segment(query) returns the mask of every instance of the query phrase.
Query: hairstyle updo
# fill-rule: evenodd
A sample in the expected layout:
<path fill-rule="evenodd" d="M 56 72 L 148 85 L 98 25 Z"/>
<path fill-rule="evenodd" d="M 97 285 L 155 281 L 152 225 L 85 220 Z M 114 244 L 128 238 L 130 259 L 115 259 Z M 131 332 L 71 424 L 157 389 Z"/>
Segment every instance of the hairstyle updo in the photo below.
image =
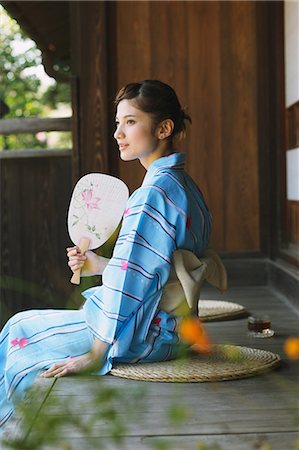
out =
<path fill-rule="evenodd" d="M 185 136 L 186 128 L 186 121 L 192 122 L 190 117 L 181 106 L 174 89 L 165 83 L 158 80 L 145 80 L 137 83 L 130 83 L 120 89 L 115 99 L 115 103 L 116 107 L 123 100 L 133 100 L 136 107 L 142 111 L 151 114 L 153 119 L 153 126 L 154 130 L 164 119 L 171 119 L 174 124 L 174 130 L 169 138 L 171 145 L 174 138 L 180 138 Z"/>

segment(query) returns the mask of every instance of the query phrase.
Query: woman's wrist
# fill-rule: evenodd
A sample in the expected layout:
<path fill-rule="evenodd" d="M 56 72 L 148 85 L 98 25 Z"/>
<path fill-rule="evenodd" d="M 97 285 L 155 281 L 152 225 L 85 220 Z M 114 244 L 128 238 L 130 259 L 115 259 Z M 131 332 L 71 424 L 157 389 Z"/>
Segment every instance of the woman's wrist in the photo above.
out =
<path fill-rule="evenodd" d="M 94 275 L 102 275 L 103 272 L 107 265 L 109 261 L 109 258 L 106 258 L 98 255 L 98 266 L 97 273 Z"/>
<path fill-rule="evenodd" d="M 93 344 L 89 352 L 91 354 L 92 358 L 96 359 L 102 357 L 106 351 L 108 347 L 108 344 L 105 342 L 101 341 L 98 339 L 96 339 Z"/>

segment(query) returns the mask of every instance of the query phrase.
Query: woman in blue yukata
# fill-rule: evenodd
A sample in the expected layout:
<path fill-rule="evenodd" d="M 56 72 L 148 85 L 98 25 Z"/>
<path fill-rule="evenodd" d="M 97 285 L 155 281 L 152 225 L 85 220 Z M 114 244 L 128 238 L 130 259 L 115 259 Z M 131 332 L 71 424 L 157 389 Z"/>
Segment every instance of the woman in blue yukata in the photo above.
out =
<path fill-rule="evenodd" d="M 174 90 L 168 85 L 156 80 L 147 80 L 140 83 L 132 83 L 121 89 L 116 98 L 116 129 L 114 136 L 118 144 L 121 159 L 127 161 L 138 159 L 147 171 L 142 184 L 130 197 L 124 215 L 122 225 L 111 259 L 107 260 L 89 251 L 83 256 L 77 247 L 68 248 L 67 253 L 72 271 L 82 267 L 82 276 L 102 274 L 102 285 L 84 291 L 85 302 L 81 310 L 33 310 L 17 313 L 5 325 L 0 335 L 0 426 L 4 425 L 13 414 L 15 404 L 22 399 L 27 388 L 31 386 L 36 376 L 59 377 L 84 372 L 102 375 L 109 373 L 114 362 L 144 363 L 175 358 L 179 340 L 176 330 L 177 318 L 162 300 L 170 276 L 172 257 L 175 251 L 183 249 L 198 258 L 202 256 L 209 242 L 211 227 L 211 216 L 200 191 L 184 170 L 185 156 L 174 149 L 175 141 L 184 134 L 186 120 L 191 122 L 190 118 L 181 107 Z"/>

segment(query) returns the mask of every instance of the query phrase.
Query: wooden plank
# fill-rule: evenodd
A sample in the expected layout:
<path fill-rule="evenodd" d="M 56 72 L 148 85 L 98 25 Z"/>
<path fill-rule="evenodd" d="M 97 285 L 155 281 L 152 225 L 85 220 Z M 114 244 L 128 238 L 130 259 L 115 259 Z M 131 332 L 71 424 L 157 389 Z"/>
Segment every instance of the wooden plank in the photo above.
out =
<path fill-rule="evenodd" d="M 152 383 L 121 379 L 109 375 L 102 380 L 93 380 L 94 376 L 84 381 L 70 378 L 68 383 L 59 381 L 55 386 L 52 395 L 52 401 L 54 397 L 64 401 L 62 408 L 60 402 L 47 405 L 46 415 L 65 415 L 67 410 L 71 410 L 74 415 L 88 415 L 97 414 L 98 403 L 96 399 L 99 394 L 106 389 L 112 389 L 120 392 L 120 400 L 111 399 L 111 406 L 116 405 L 119 414 L 125 414 L 130 408 L 130 400 L 125 403 L 124 398 L 133 398 L 137 391 L 142 398 L 135 401 L 133 411 L 139 415 L 149 412 L 153 414 L 165 414 L 165 420 L 167 413 L 173 406 L 177 406 L 186 411 L 189 417 L 200 413 L 201 409 L 210 414 L 214 411 L 231 414 L 231 410 L 243 411 L 242 415 L 253 414 L 258 410 L 264 412 L 273 410 L 273 414 L 280 414 L 282 409 L 286 409 L 295 416 L 296 409 L 298 409 L 298 401 L 294 396 L 298 389 L 295 384 L 295 380 L 290 380 L 286 383 L 282 383 L 281 372 L 270 372 L 262 376 L 235 381 L 211 383 Z M 275 398 L 271 395 L 271 391 L 275 391 Z M 82 405 L 79 409 L 75 405 Z"/>
<path fill-rule="evenodd" d="M 126 446 L 142 443 L 140 448 L 146 448 L 160 438 L 165 443 L 170 442 L 190 448 L 200 442 L 211 445 L 228 445 L 224 448 L 240 450 L 244 442 L 246 450 L 263 443 L 271 445 L 280 450 L 282 444 L 293 445 L 298 437 L 298 365 L 287 360 L 283 350 L 283 344 L 287 336 L 298 333 L 298 320 L 289 304 L 280 300 L 268 287 L 235 287 L 223 296 L 208 288 L 203 288 L 202 298 L 236 300 L 254 313 L 269 312 L 276 335 L 269 339 L 252 339 L 247 336 L 247 319 L 242 319 L 204 324 L 207 331 L 214 342 L 228 342 L 278 352 L 283 359 L 282 366 L 278 369 L 259 376 L 232 381 L 212 383 L 151 383 L 142 381 L 128 380 L 110 376 L 100 377 L 77 377 L 63 378 L 57 381 L 41 413 L 40 420 L 45 421 L 50 420 L 61 424 L 60 433 L 75 449 L 90 445 L 97 439 L 105 448 L 120 448 L 111 439 L 111 423 L 100 414 L 106 403 L 102 405 L 97 396 L 109 389 L 120 396 L 109 399 L 109 408 L 116 408 L 118 424 L 123 426 L 121 434 Z M 186 412 L 186 418 L 176 424 L 169 419 L 169 413 L 174 407 Z M 79 423 L 86 426 L 93 421 L 88 441 Z"/>
<path fill-rule="evenodd" d="M 4 135 L 17 134 L 36 133 L 42 131 L 71 131 L 71 120 L 73 120 L 70 117 L 66 118 L 28 118 L 6 119 L 0 119 L 0 134 Z"/>
<path fill-rule="evenodd" d="M 58 432 L 59 442 L 63 439 L 65 445 L 72 445 L 73 449 L 94 448 L 95 440 L 106 449 L 121 448 L 112 438 L 112 422 L 103 413 L 108 406 L 110 411 L 116 411 L 117 427 L 122 427 L 120 434 L 126 449 L 134 445 L 145 450 L 159 440 L 165 444 L 194 448 L 195 444 L 218 445 L 224 449 L 241 450 L 258 448 L 257 445 L 271 445 L 270 449 L 292 448 L 298 438 L 298 364 L 287 360 L 283 350 L 283 344 L 287 336 L 298 333 L 298 319 L 289 303 L 280 300 L 268 287 L 233 287 L 228 294 L 222 296 L 210 288 L 204 288 L 202 294 L 203 298 L 222 299 L 237 301 L 255 313 L 269 312 L 276 335 L 269 339 L 252 339 L 247 336 L 247 323 L 246 319 L 209 323 L 204 324 L 214 342 L 229 342 L 279 352 L 284 360 L 280 368 L 258 376 L 240 380 L 212 383 L 154 383 L 123 379 L 110 376 L 100 377 L 92 376 L 64 378 L 57 380 L 37 418 L 44 424 L 51 420 L 51 433 Z M 175 422 L 170 419 L 170 412 L 175 409 L 185 413 L 185 419 Z M 38 430 L 37 421 L 28 439 L 27 444 Z M 55 441 L 51 447 L 47 439 L 43 449 L 57 448 Z M 103 401 L 108 390 L 114 394 L 107 402 Z"/>
<path fill-rule="evenodd" d="M 69 283 L 69 269 L 66 262 L 65 247 L 70 244 L 66 224 L 66 218 L 71 191 L 71 178 L 69 156 L 64 157 L 1 159 L 1 233 L 0 237 L 1 255 L 0 273 L 1 277 L 1 310 L 0 321 L 1 325 L 15 312 L 33 307 L 65 306 L 74 290 Z"/>
<path fill-rule="evenodd" d="M 131 450 L 135 448 L 139 450 L 152 450 L 156 448 L 193 450 L 197 448 L 224 450 L 253 450 L 267 448 L 274 450 L 281 450 L 282 448 L 290 450 L 296 450 L 298 443 L 299 433 L 253 433 L 251 434 L 244 434 L 232 435 L 228 434 L 214 435 L 201 435 L 179 436 L 172 437 L 166 436 L 139 436 L 122 439 L 118 444 L 114 443 L 112 439 L 102 438 L 93 438 L 89 441 L 83 438 L 74 438 L 70 437 L 65 440 L 65 445 L 69 445 L 73 449 L 79 449 L 81 450 L 99 448 L 100 444 L 104 450 L 116 450 L 121 448 L 123 450 Z M 46 445 L 42 450 L 47 450 L 52 447 Z"/>
<path fill-rule="evenodd" d="M 180 423 L 172 423 L 167 416 L 167 408 L 160 412 L 152 411 L 135 413 L 132 406 L 127 406 L 127 411 L 123 413 L 117 412 L 117 418 L 122 429 L 122 436 L 146 436 L 150 435 L 159 436 L 167 435 L 171 436 L 182 435 L 188 436 L 196 434 L 201 435 L 211 434 L 268 433 L 274 432 L 291 433 L 298 431 L 296 414 L 298 410 L 283 407 L 277 410 L 265 409 L 258 409 L 246 411 L 242 408 L 235 408 L 235 402 L 225 410 L 206 410 L 205 406 L 207 402 L 199 401 L 199 408 L 192 411 L 188 410 L 189 417 Z M 101 412 L 95 409 L 91 414 L 85 413 L 80 415 L 73 415 L 75 410 L 65 410 L 65 414 L 57 416 L 43 413 L 41 417 L 43 421 L 57 419 L 61 422 L 60 435 L 79 438 L 84 436 L 84 432 L 80 431 L 80 428 L 71 424 L 74 419 L 88 427 L 92 422 L 93 426 L 87 434 L 92 437 L 109 437 L 111 433 L 111 424 L 105 417 L 100 418 Z M 85 400 L 75 406 L 84 411 Z M 242 395 L 238 395 L 237 401 L 242 404 Z"/>
<path fill-rule="evenodd" d="M 274 432 L 293 432 L 298 431 L 296 416 L 298 412 L 298 405 L 289 404 L 276 393 L 273 400 L 273 393 L 275 386 L 270 385 L 271 393 L 268 387 L 268 396 L 264 390 L 268 386 L 268 382 L 256 393 L 243 384 L 244 381 L 233 382 L 204 384 L 195 385 L 189 384 L 178 385 L 157 383 L 147 384 L 151 389 L 143 394 L 143 401 L 136 401 L 132 404 L 122 401 L 116 405 L 119 422 L 126 425 L 123 436 L 160 436 L 167 435 L 171 436 L 184 435 L 188 441 L 187 436 L 192 435 L 210 434 L 214 435 L 223 434 L 257 433 Z M 100 410 L 100 404 L 96 402 L 92 403 L 92 398 L 96 397 L 97 390 L 102 388 L 98 383 L 88 396 L 75 395 L 76 390 L 74 384 L 72 394 L 75 402 L 70 402 L 71 396 L 64 397 L 63 406 L 68 405 L 67 412 L 60 407 L 58 414 L 59 422 L 65 423 L 61 431 L 65 437 L 79 437 L 83 434 L 72 427 L 66 416 L 71 413 L 78 416 L 76 420 L 82 420 L 85 424 L 97 416 Z M 188 415 L 187 420 L 175 425 L 169 421 L 167 413 L 175 406 L 186 411 Z M 107 421 L 97 419 L 91 435 L 99 437 L 108 436 Z M 49 407 L 44 413 L 43 420 L 47 420 L 47 416 L 54 418 L 57 412 Z M 131 383 L 137 383 L 126 379 L 123 387 L 129 389 Z M 251 385 L 251 389 L 262 377 L 258 377 Z M 134 418 L 130 420 L 131 408 L 134 408 Z M 277 383 L 276 388 L 281 387 L 281 380 Z M 131 392 L 134 399 L 134 389 L 131 385 Z M 107 377 L 102 384 L 103 389 L 106 383 Z M 52 403 L 55 398 L 52 393 Z M 117 380 L 114 385 L 117 389 Z M 293 390 L 289 396 L 294 395 Z M 225 391 L 228 386 L 229 392 Z M 60 395 L 59 390 L 55 393 Z M 181 391 L 181 395 L 177 394 Z"/>

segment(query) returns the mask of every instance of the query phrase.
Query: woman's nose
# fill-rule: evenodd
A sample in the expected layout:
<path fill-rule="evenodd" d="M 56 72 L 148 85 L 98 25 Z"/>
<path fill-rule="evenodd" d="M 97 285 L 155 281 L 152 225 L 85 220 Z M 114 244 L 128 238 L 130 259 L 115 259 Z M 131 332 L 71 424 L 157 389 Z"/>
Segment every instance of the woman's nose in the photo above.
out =
<path fill-rule="evenodd" d="M 118 125 L 114 133 L 114 137 L 116 140 L 123 137 L 124 135 L 124 133 L 122 129 L 121 125 Z"/>

